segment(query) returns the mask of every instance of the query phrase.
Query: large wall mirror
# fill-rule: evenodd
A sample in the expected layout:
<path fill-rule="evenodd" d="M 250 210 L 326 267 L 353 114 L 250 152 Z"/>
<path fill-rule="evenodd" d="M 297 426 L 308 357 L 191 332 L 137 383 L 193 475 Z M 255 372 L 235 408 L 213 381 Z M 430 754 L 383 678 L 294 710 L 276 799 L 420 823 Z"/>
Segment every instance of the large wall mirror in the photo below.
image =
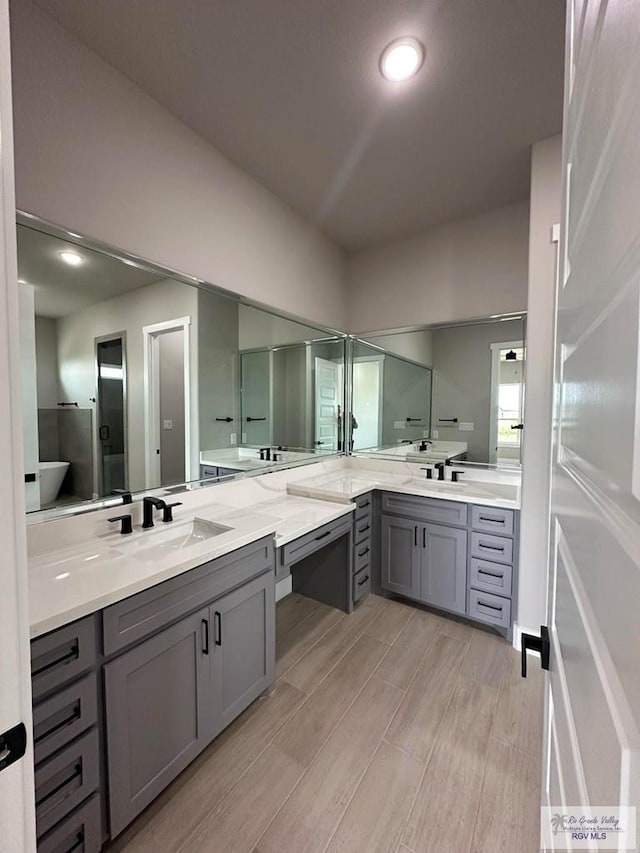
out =
<path fill-rule="evenodd" d="M 389 457 L 429 461 L 454 460 L 490 464 L 520 465 L 523 425 L 524 384 L 526 357 L 526 316 L 520 314 L 487 318 L 464 323 L 429 327 L 417 330 L 374 333 L 352 342 L 352 416 L 351 446 L 354 452 L 367 452 Z"/>
<path fill-rule="evenodd" d="M 197 284 L 111 250 L 101 250 L 45 224 L 20 220 L 17 224 L 27 512 L 64 510 L 128 493 L 163 487 L 179 489 L 186 482 L 265 470 L 274 466 L 297 464 L 343 450 L 345 338 L 243 302 L 203 284 Z"/>

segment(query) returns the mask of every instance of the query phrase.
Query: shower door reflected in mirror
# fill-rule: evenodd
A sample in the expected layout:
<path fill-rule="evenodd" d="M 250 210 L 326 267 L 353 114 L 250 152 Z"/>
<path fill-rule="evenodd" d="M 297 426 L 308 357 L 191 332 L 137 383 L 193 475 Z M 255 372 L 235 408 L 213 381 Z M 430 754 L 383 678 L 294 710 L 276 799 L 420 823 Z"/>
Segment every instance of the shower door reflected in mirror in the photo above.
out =
<path fill-rule="evenodd" d="M 125 333 L 120 333 L 113 336 L 103 336 L 95 340 L 96 364 L 96 388 L 98 492 L 100 496 L 112 495 L 127 489 L 126 430 L 126 374 Z"/>

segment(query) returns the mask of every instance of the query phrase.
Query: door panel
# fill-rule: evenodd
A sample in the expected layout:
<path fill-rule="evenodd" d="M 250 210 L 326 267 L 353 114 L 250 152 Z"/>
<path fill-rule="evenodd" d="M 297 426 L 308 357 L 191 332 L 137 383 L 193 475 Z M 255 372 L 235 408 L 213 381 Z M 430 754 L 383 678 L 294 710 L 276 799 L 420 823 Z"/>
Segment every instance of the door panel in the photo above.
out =
<path fill-rule="evenodd" d="M 338 451 L 338 424 L 340 401 L 340 389 L 339 364 L 316 356 L 315 361 L 315 432 L 314 445 L 325 451 Z"/>
<path fill-rule="evenodd" d="M 420 599 L 427 603 L 457 612 L 464 613 L 466 608 L 466 582 L 467 532 L 437 525 L 423 524 L 420 576 Z"/>
<path fill-rule="evenodd" d="M 381 584 L 384 589 L 419 600 L 420 594 L 420 547 L 418 543 L 421 526 L 414 521 L 382 515 L 382 527 Z"/>
<path fill-rule="evenodd" d="M 122 655 L 104 667 L 108 752 L 111 833 L 113 838 L 183 770 L 209 741 L 211 716 L 208 703 L 210 692 L 210 667 L 203 630 L 209 614 L 206 609 L 185 619 Z"/>
<path fill-rule="evenodd" d="M 565 131 L 563 165 L 565 201 L 561 234 L 560 270 L 556 316 L 556 389 L 552 483 L 548 620 L 551 641 L 550 672 L 547 682 L 547 722 L 542 802 L 562 815 L 576 805 L 640 806 L 640 680 L 638 674 L 640 575 L 640 406 L 638 358 L 640 255 L 640 222 L 638 212 L 640 113 L 637 108 L 637 82 L 640 77 L 640 6 L 636 3 L 611 3 L 595 0 L 586 4 L 568 3 L 567 52 L 571 89 L 565 92 Z M 547 834 L 549 850 L 557 845 Z"/>
<path fill-rule="evenodd" d="M 274 679 L 275 665 L 274 581 L 272 573 L 266 573 L 215 602 L 210 610 L 212 669 L 212 689 L 215 712 L 215 733 L 219 732 L 255 699 L 271 685 Z"/>

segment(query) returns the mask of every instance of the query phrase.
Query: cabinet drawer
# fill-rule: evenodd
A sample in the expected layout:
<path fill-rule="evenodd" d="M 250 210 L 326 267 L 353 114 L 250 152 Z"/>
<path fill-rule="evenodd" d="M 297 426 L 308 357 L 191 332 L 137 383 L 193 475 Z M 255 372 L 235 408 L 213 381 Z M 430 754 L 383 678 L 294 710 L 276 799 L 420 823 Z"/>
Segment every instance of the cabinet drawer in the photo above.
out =
<path fill-rule="evenodd" d="M 38 840 L 37 853 L 99 853 L 102 847 L 101 810 L 100 796 L 96 792 L 84 804 L 74 811 L 52 830 Z"/>
<path fill-rule="evenodd" d="M 382 500 L 382 513 L 393 513 L 423 521 L 427 521 L 449 525 L 466 527 L 468 506 L 465 504 L 438 499 L 424 498 L 418 496 L 389 493 L 383 493 Z"/>
<path fill-rule="evenodd" d="M 351 532 L 352 522 L 352 515 L 343 516 L 312 531 L 281 547 L 281 558 L 284 565 L 290 565 L 302 559 L 342 536 Z"/>
<path fill-rule="evenodd" d="M 365 541 L 359 545 L 354 547 L 353 572 L 356 573 L 362 570 L 364 567 L 369 565 L 371 560 L 371 546 L 369 541 Z"/>
<path fill-rule="evenodd" d="M 33 710 L 34 748 L 35 765 L 37 765 L 97 722 L 97 685 L 95 673 L 92 673 L 35 706 Z"/>
<path fill-rule="evenodd" d="M 200 465 L 200 475 L 201 479 L 214 478 L 218 476 L 218 470 L 217 466 L 207 465 Z"/>
<path fill-rule="evenodd" d="M 370 539 L 372 528 L 372 515 L 368 514 L 361 518 L 354 521 L 354 544 L 357 545 L 361 542 Z"/>
<path fill-rule="evenodd" d="M 512 567 L 507 565 L 502 565 L 477 558 L 471 558 L 470 582 L 470 586 L 480 590 L 511 598 L 512 590 Z"/>
<path fill-rule="evenodd" d="M 356 520 L 360 519 L 372 514 L 373 502 L 371 493 L 367 493 L 356 498 L 354 502 L 356 506 L 355 515 Z"/>
<path fill-rule="evenodd" d="M 484 533 L 471 532 L 471 556 L 476 557 L 490 561 L 508 564 L 512 564 L 513 560 L 513 540 Z"/>
<path fill-rule="evenodd" d="M 472 618 L 500 627 L 509 628 L 511 621 L 511 600 L 492 594 L 472 589 L 469 592 L 469 608 L 468 615 Z"/>
<path fill-rule="evenodd" d="M 370 571 L 368 566 L 353 576 L 353 600 L 354 604 L 369 594 L 371 586 Z"/>
<path fill-rule="evenodd" d="M 509 536 L 513 536 L 514 520 L 514 514 L 512 510 L 500 508 L 492 507 L 472 506 L 472 528 L 475 530 Z"/>
<path fill-rule="evenodd" d="M 32 693 L 34 700 L 70 680 L 77 677 L 93 667 L 96 659 L 96 644 L 95 621 L 92 615 L 31 641 L 31 659 Z"/>
<path fill-rule="evenodd" d="M 245 582 L 274 567 L 273 541 L 270 536 L 189 571 L 117 603 L 103 610 L 103 639 L 105 655 L 110 655 L 150 635 Z"/>
<path fill-rule="evenodd" d="M 44 834 L 99 787 L 99 759 L 98 732 L 94 728 L 58 754 L 40 765 L 35 772 L 36 825 L 38 838 Z"/>

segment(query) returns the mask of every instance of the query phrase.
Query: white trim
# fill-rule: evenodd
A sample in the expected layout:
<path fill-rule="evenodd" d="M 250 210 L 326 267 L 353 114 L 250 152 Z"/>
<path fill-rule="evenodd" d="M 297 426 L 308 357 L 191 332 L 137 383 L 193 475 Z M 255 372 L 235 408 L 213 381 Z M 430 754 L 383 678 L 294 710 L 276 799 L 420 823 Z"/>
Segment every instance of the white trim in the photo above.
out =
<path fill-rule="evenodd" d="M 183 357 L 184 374 L 185 462 L 185 480 L 191 479 L 191 381 L 191 317 L 187 316 L 143 327 L 143 369 L 144 391 L 145 453 L 145 489 L 154 488 L 160 486 L 160 458 L 156 451 L 160 443 L 159 402 L 157 390 L 159 381 L 159 336 L 166 332 L 182 330 L 184 334 Z"/>
<path fill-rule="evenodd" d="M 489 450 L 489 460 L 490 464 L 496 464 L 498 455 L 496 449 L 498 444 L 497 437 L 498 392 L 499 378 L 500 350 L 508 348 L 513 349 L 524 348 L 524 340 L 517 341 L 497 342 L 490 343 L 491 357 L 491 372 L 490 381 L 491 385 L 490 406 L 490 427 Z"/>

